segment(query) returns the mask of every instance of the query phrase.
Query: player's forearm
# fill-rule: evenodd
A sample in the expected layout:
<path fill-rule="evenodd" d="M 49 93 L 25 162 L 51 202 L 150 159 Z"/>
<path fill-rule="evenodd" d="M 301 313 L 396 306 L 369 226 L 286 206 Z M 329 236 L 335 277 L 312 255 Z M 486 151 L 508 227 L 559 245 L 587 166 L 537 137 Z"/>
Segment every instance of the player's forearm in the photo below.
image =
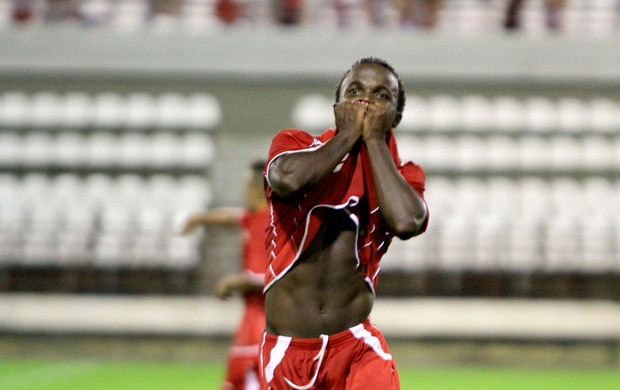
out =
<path fill-rule="evenodd" d="M 229 295 L 233 291 L 238 291 L 239 293 L 243 293 L 255 291 L 261 291 L 263 288 L 263 278 L 259 279 L 243 273 L 237 273 L 225 276 L 218 284 L 218 291 L 220 291 L 220 295 L 225 296 Z"/>
<path fill-rule="evenodd" d="M 215 209 L 195 214 L 190 217 L 192 222 L 199 225 L 216 225 L 237 226 L 240 216 L 241 210 L 233 208 L 223 208 L 221 209 Z"/>
<path fill-rule="evenodd" d="M 373 180 L 382 216 L 386 222 L 399 238 L 407 239 L 418 233 L 426 218 L 427 213 L 426 206 L 423 200 L 405 180 L 399 172 L 393 161 L 386 143 L 380 140 L 372 140 L 366 142 L 372 169 Z"/>

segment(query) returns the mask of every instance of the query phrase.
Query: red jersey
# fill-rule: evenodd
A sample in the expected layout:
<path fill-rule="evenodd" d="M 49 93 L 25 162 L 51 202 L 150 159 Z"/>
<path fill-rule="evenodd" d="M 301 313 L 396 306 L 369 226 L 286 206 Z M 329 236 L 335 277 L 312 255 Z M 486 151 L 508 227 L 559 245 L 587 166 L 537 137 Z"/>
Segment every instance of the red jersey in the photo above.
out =
<path fill-rule="evenodd" d="M 261 291 L 244 293 L 245 306 L 243 316 L 235 333 L 229 355 L 227 367 L 226 380 L 222 389 L 237 389 L 258 388 L 259 368 L 259 347 L 265 325 L 264 296 Z M 264 240 L 270 217 L 269 209 L 266 207 L 258 211 L 244 211 L 239 221 L 243 236 L 242 241 L 242 270 L 250 277 L 262 283 L 267 261 Z"/>
<path fill-rule="evenodd" d="M 292 267 L 309 244 L 321 225 L 321 209 L 328 208 L 345 210 L 355 224 L 357 231 L 356 255 L 358 266 L 363 263 L 366 267 L 366 281 L 374 293 L 377 284 L 379 271 L 379 261 L 389 246 L 394 235 L 382 219 L 375 193 L 368 154 L 363 144 L 357 144 L 344 158 L 331 174 L 316 188 L 293 201 L 284 201 L 276 195 L 268 182 L 266 191 L 271 213 L 271 224 L 268 239 L 268 265 L 265 277 L 264 293 Z M 266 170 L 267 174 L 272 160 L 284 154 L 311 151 L 321 147 L 336 134 L 336 129 L 329 129 L 319 136 L 313 136 L 306 132 L 294 129 L 286 129 L 279 132 L 272 141 Z M 425 175 L 421 167 L 411 162 L 404 163 L 400 161 L 394 136 L 390 130 L 386 139 L 394 161 L 400 173 L 404 178 L 421 197 L 424 193 Z M 419 234 L 426 230 L 426 220 Z"/>
<path fill-rule="evenodd" d="M 266 234 L 269 225 L 270 215 L 269 208 L 266 207 L 257 211 L 244 211 L 240 219 L 239 223 L 242 229 L 243 238 L 242 239 L 242 270 L 253 279 L 263 281 L 267 264 L 264 238 Z M 255 292 L 244 295 L 247 303 L 253 302 L 262 306 L 264 303 L 264 298 L 262 292 Z"/>

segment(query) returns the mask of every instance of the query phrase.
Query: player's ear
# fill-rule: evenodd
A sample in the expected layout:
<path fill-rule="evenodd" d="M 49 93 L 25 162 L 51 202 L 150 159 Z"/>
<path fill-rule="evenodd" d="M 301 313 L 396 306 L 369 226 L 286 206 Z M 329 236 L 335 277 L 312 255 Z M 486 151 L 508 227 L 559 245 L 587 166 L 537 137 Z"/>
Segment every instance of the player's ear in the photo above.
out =
<path fill-rule="evenodd" d="M 396 113 L 396 115 L 393 122 L 392 123 L 392 128 L 396 128 L 401 121 L 402 119 L 402 113 Z"/>

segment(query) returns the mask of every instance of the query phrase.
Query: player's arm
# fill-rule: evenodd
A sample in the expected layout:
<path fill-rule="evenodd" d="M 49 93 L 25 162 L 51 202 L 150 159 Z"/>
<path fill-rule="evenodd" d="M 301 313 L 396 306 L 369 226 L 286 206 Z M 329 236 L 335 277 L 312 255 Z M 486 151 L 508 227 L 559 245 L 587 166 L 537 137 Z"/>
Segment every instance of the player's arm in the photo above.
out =
<path fill-rule="evenodd" d="M 223 277 L 217 284 L 216 289 L 217 296 L 223 299 L 230 297 L 235 290 L 240 293 L 257 292 L 262 291 L 263 287 L 263 275 L 258 275 L 247 273 L 235 273 Z"/>
<path fill-rule="evenodd" d="M 379 141 L 371 141 L 366 143 L 370 157 L 375 188 L 382 217 L 399 238 L 406 239 L 414 236 L 420 231 L 427 217 L 427 209 L 424 200 L 409 184 L 399 172 L 392 158 L 386 143 Z"/>
<path fill-rule="evenodd" d="M 329 175 L 343 159 L 360 137 L 362 124 L 366 107 L 361 105 L 356 105 L 352 103 L 339 103 L 334 105 L 334 112 L 338 131 L 336 135 L 323 145 L 315 149 L 286 153 L 279 156 L 269 164 L 268 176 L 269 182 L 274 191 L 282 198 L 286 199 L 305 192 L 313 188 Z"/>
<path fill-rule="evenodd" d="M 372 174 L 381 214 L 384 219 L 393 232 L 401 239 L 407 239 L 416 235 L 424 225 L 427 215 L 427 209 L 424 200 L 409 184 L 400 173 L 394 162 L 386 141 L 386 132 L 392 127 L 396 127 L 401 117 L 395 117 L 379 109 L 369 109 L 364 122 L 363 138 L 366 145 L 371 163 Z"/>
<path fill-rule="evenodd" d="M 244 210 L 235 208 L 219 208 L 212 210 L 190 214 L 185 221 L 181 230 L 181 234 L 187 234 L 192 232 L 196 228 L 200 226 L 217 225 L 222 226 L 235 227 L 239 226 L 239 221 Z"/>

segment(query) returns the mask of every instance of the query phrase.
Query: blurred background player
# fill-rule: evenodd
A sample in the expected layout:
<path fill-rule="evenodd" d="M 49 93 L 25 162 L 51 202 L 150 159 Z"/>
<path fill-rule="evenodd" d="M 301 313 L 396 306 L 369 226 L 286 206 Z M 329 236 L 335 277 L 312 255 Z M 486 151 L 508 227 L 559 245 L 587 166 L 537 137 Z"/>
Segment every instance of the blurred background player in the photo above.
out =
<path fill-rule="evenodd" d="M 251 166 L 247 175 L 245 186 L 246 208 L 220 208 L 190 215 L 182 229 L 182 234 L 188 234 L 199 226 L 217 225 L 241 228 L 243 233 L 242 252 L 242 268 L 240 272 L 227 275 L 221 278 L 217 284 L 216 291 L 219 298 L 226 299 L 236 292 L 243 296 L 245 303 L 244 313 L 233 340 L 229 355 L 226 377 L 222 390 L 247 390 L 260 389 L 259 380 L 259 346 L 265 324 L 264 299 L 262 291 L 266 261 L 265 236 L 269 220 L 269 212 L 264 192 L 263 175 L 264 161 L 256 161 Z"/>

